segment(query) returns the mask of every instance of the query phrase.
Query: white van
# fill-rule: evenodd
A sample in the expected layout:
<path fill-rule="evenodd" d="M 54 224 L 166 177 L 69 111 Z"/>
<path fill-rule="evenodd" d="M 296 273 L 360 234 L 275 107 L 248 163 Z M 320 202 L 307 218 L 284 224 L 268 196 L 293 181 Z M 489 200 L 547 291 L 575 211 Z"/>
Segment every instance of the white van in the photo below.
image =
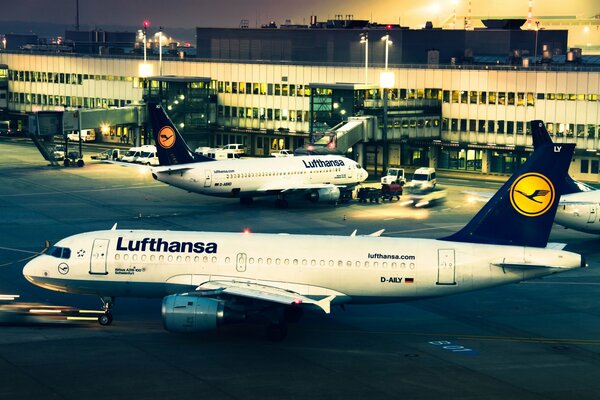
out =
<path fill-rule="evenodd" d="M 95 140 L 95 131 L 92 129 L 83 129 L 85 130 L 81 130 L 81 141 L 84 142 L 91 142 Z M 76 131 L 74 131 L 68 134 L 67 133 L 67 138 L 69 141 L 73 141 L 78 142 L 79 140 L 79 133 Z"/>
<path fill-rule="evenodd" d="M 121 159 L 121 161 L 126 162 L 134 162 L 140 155 L 142 151 L 142 147 L 132 147 L 124 153 Z"/>
<path fill-rule="evenodd" d="M 242 144 L 228 144 L 224 146 L 223 145 L 222 150 L 235 154 L 240 155 L 246 154 L 245 153 L 245 146 Z"/>
<path fill-rule="evenodd" d="M 437 183 L 436 172 L 434 168 L 429 168 L 423 167 L 417 169 L 414 173 L 411 182 L 410 181 L 411 186 L 420 186 L 424 188 L 431 187 L 429 188 L 434 188 Z"/>
<path fill-rule="evenodd" d="M 158 166 L 159 162 L 157 155 L 156 147 L 153 145 L 148 145 L 146 146 L 142 146 L 140 155 L 134 160 L 134 162 L 145 165 Z"/>

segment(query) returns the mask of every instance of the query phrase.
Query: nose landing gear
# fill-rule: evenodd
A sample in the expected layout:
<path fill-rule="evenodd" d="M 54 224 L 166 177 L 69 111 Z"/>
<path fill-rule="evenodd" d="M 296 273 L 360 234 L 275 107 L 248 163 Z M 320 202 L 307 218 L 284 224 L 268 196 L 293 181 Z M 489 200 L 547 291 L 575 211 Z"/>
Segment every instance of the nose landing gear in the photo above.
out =
<path fill-rule="evenodd" d="M 111 324 L 113 320 L 112 314 L 111 311 L 114 301 L 114 297 L 101 297 L 101 301 L 103 302 L 104 315 L 103 313 L 98 319 L 99 324 L 103 326 L 106 326 Z"/>

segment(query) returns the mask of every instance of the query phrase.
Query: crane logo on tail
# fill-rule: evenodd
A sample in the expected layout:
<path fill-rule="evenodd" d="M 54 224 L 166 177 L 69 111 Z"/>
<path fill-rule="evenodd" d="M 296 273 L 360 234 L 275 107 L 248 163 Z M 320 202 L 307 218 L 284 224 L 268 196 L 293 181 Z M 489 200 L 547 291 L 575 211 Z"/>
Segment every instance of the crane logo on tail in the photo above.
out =
<path fill-rule="evenodd" d="M 158 142 L 160 146 L 166 149 L 167 149 L 171 148 L 174 144 L 176 139 L 176 136 L 174 131 L 170 126 L 166 126 L 162 128 L 161 128 L 158 134 Z"/>
<path fill-rule="evenodd" d="M 510 188 L 510 200 L 514 209 L 521 214 L 530 217 L 534 217 L 542 215 L 550 209 L 554 201 L 555 195 L 555 190 L 551 181 L 544 175 L 537 173 L 526 173 L 517 178 Z"/>

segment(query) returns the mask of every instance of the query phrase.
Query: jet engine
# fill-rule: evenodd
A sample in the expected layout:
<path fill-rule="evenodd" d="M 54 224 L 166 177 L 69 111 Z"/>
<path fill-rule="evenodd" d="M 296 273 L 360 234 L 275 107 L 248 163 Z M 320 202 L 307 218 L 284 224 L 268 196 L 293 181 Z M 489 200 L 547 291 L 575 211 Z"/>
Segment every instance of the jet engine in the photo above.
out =
<path fill-rule="evenodd" d="M 228 309 L 223 301 L 203 297 L 177 294 L 167 296 L 163 299 L 162 310 L 163 324 L 166 330 L 173 332 L 188 333 L 212 330 L 228 322 L 240 321 L 244 319 L 244 314 Z"/>
<path fill-rule="evenodd" d="M 307 195 L 308 200 L 314 203 L 321 202 L 335 202 L 339 200 L 340 196 L 340 189 L 337 187 L 333 187 L 331 188 L 323 188 L 315 190 L 310 191 Z"/>

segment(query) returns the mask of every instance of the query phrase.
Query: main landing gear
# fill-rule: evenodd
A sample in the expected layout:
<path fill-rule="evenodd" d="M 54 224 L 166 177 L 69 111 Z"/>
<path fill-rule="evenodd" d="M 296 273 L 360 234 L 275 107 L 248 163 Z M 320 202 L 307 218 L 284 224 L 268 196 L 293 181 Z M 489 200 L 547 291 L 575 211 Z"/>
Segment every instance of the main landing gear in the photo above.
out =
<path fill-rule="evenodd" d="M 303 315 L 303 309 L 299 306 L 287 306 L 281 310 L 281 314 L 270 323 L 267 327 L 266 336 L 269 341 L 275 342 L 279 342 L 285 339 L 287 335 L 288 331 L 286 323 L 295 323 L 299 321 Z"/>
<path fill-rule="evenodd" d="M 98 319 L 99 324 L 103 326 L 106 326 L 111 324 L 113 320 L 112 314 L 111 311 L 114 301 L 114 297 L 101 297 L 101 301 L 103 302 L 104 315 L 103 313 Z"/>

